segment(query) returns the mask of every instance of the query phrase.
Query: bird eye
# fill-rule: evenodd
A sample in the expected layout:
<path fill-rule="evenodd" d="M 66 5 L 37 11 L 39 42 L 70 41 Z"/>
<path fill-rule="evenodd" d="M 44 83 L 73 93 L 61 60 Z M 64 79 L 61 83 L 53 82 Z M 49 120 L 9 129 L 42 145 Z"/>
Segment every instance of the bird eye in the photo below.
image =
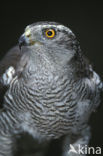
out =
<path fill-rule="evenodd" d="M 55 35 L 55 31 L 52 29 L 47 29 L 45 32 L 46 37 L 49 38 L 53 38 Z"/>

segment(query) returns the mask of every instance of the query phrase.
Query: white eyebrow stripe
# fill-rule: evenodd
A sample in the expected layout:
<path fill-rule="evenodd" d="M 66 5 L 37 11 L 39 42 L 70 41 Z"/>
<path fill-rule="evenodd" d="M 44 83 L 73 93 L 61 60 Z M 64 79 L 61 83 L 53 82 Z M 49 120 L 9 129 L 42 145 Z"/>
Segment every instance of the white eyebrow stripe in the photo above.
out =
<path fill-rule="evenodd" d="M 55 25 L 51 24 L 53 25 L 45 24 L 47 25 L 39 25 L 36 27 L 40 27 L 41 29 L 41 27 L 45 28 L 49 27 L 47 28 L 52 27 L 57 28 L 61 30 L 66 30 L 68 33 L 68 30 L 70 34 L 71 33 L 73 32 L 68 28 L 62 25 Z"/>
<path fill-rule="evenodd" d="M 54 25 L 50 25 L 46 24 L 48 25 L 39 25 L 36 27 L 40 27 L 41 29 L 41 27 L 45 28 L 49 27 L 47 28 L 52 27 L 56 28 L 58 26 Z"/>
<path fill-rule="evenodd" d="M 72 31 L 68 28 L 62 25 L 58 25 L 57 27 L 62 30 L 66 29 L 65 30 L 70 32 L 68 33 L 72 33 Z"/>
<path fill-rule="evenodd" d="M 76 35 L 71 31 L 72 30 L 67 27 L 62 25 L 48 24 L 43 24 L 45 25 L 39 24 L 41 25 L 37 25 L 33 26 L 36 27 L 40 29 L 42 28 L 46 29 L 44 28 L 49 28 L 53 27 L 60 30 L 64 30 L 68 33 L 73 35 L 74 36 Z M 26 28 L 26 30 L 29 29 L 31 29 L 32 32 L 33 27 L 29 27 L 31 26 L 29 24 Z"/>

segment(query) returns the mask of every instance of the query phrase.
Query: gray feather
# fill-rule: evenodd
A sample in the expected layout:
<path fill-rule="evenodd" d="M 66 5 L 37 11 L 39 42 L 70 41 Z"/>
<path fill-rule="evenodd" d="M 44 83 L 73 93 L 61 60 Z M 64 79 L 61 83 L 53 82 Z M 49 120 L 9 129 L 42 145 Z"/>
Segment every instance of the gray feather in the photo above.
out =
<path fill-rule="evenodd" d="M 13 54 L 14 48 L 11 52 L 9 56 L 8 54 L 1 63 L 1 67 L 4 66 L 3 71 L 1 71 L 1 75 L 9 66 L 13 66 L 15 69 L 15 74 L 10 84 L 6 93 L 5 93 L 3 106 L 6 111 L 1 113 L 1 121 L 0 126 L 1 132 L 5 130 L 5 134 L 11 136 L 17 134 L 24 131 L 32 135 L 36 139 L 41 140 L 50 140 L 59 138 L 62 136 L 67 135 L 70 139 L 72 135 L 74 135 L 82 137 L 81 133 L 84 129 L 88 127 L 88 121 L 90 116 L 92 112 L 96 109 L 100 102 L 100 95 L 102 88 L 102 83 L 99 77 L 93 70 L 91 66 L 80 50 L 80 47 L 75 36 L 70 29 L 59 24 L 47 22 L 42 23 L 34 24 L 27 27 L 25 31 L 24 35 L 22 35 L 22 42 L 26 44 L 21 48 L 21 54 L 19 49 Z M 45 33 L 46 29 L 52 29 L 56 31 L 56 36 L 52 39 L 46 38 Z M 6 59 L 10 63 L 6 65 Z M 78 142 L 76 137 L 75 142 Z M 87 139 L 87 145 L 89 140 Z M 21 38 L 20 43 L 21 45 Z M 11 58 L 13 61 L 12 63 Z"/>

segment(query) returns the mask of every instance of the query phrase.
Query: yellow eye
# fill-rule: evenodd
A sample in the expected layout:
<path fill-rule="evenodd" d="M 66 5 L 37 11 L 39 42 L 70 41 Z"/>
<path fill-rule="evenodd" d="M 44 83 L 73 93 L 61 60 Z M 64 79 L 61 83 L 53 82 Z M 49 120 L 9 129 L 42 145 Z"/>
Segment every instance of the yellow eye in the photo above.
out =
<path fill-rule="evenodd" d="M 46 35 L 46 37 L 51 38 L 53 38 L 55 35 L 55 31 L 52 29 L 47 29 L 45 33 Z"/>

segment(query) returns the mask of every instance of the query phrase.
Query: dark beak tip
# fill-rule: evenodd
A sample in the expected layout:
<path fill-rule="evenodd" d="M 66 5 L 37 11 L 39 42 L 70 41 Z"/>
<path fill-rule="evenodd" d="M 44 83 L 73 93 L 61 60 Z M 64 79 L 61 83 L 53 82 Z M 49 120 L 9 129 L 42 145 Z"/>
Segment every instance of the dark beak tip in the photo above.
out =
<path fill-rule="evenodd" d="M 25 38 L 23 34 L 19 39 L 19 48 L 21 51 L 21 48 L 24 44 L 25 46 Z"/>

